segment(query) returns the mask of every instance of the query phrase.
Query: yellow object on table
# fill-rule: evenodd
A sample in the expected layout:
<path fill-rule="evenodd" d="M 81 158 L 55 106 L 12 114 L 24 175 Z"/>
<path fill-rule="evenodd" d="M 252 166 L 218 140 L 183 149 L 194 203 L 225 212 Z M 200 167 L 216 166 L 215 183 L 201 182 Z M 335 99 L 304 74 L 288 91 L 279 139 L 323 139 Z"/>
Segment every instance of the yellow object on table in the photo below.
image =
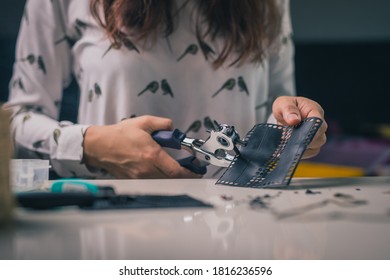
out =
<path fill-rule="evenodd" d="M 13 204 L 12 192 L 10 185 L 10 161 L 12 150 L 10 138 L 9 119 L 9 114 L 0 107 L 0 165 L 0 225 L 11 219 Z"/>
<path fill-rule="evenodd" d="M 327 164 L 323 163 L 311 162 L 302 161 L 299 164 L 295 172 L 294 177 L 357 177 L 364 176 L 364 171 L 362 168 L 346 166 L 338 165 Z"/>

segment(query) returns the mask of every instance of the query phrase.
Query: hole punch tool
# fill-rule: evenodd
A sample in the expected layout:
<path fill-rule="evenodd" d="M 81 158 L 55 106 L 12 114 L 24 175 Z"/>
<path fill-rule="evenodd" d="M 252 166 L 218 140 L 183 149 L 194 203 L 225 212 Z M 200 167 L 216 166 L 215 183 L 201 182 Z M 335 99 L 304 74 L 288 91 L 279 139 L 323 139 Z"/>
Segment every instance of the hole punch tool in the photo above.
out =
<path fill-rule="evenodd" d="M 209 130 L 210 135 L 207 140 L 195 139 L 187 137 L 186 134 L 178 129 L 171 131 L 157 131 L 152 134 L 152 138 L 159 144 L 164 147 L 180 150 L 183 149 L 192 154 L 191 156 L 178 160 L 179 164 L 195 173 L 203 175 L 207 172 L 206 166 L 210 164 L 222 167 L 228 167 L 239 153 L 238 145 L 246 145 L 241 139 L 234 126 L 214 122 L 216 129 L 214 130 Z"/>
<path fill-rule="evenodd" d="M 184 149 L 190 152 L 192 156 L 178 161 L 181 165 L 198 174 L 206 174 L 206 166 L 210 164 L 227 168 L 222 176 L 217 180 L 216 184 L 220 184 L 241 187 L 260 188 L 267 187 L 284 186 L 288 185 L 303 154 L 323 122 L 320 118 L 311 117 L 306 119 L 296 126 L 285 126 L 267 123 L 256 124 L 247 134 L 242 141 L 233 126 L 215 123 L 216 130 L 209 130 L 210 135 L 207 140 L 187 138 L 186 134 L 177 129 L 170 131 L 158 131 L 152 134 L 153 139 L 162 146 L 175 149 Z"/>

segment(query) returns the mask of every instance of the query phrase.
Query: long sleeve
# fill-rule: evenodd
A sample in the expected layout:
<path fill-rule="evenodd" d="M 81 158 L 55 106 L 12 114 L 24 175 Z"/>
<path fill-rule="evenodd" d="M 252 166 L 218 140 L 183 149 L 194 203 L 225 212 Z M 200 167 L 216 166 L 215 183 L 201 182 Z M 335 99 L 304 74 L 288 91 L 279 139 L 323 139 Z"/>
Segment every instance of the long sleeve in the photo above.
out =
<path fill-rule="evenodd" d="M 89 124 L 102 125 L 114 124 L 130 116 L 154 115 L 171 118 L 177 128 L 193 133 L 194 137 L 203 138 L 208 125 L 215 119 L 237 126 L 241 134 L 249 131 L 255 122 L 263 122 L 269 113 L 270 101 L 278 95 L 294 95 L 293 70 L 293 48 L 290 37 L 291 29 L 286 0 L 281 0 L 283 13 L 283 31 L 280 38 L 280 47 L 271 52 L 264 63 L 247 63 L 239 67 L 222 67 L 216 70 L 199 49 L 200 43 L 193 32 L 193 7 L 189 6 L 180 11 L 178 18 L 179 24 L 169 38 L 161 37 L 151 49 L 124 44 L 120 49 L 114 48 L 102 29 L 90 13 L 89 0 L 34 0 L 27 3 L 17 45 L 17 52 L 13 78 L 10 85 L 10 99 L 6 107 L 13 107 L 15 114 L 12 122 L 17 156 L 49 158 L 56 172 L 61 176 L 88 177 L 98 175 L 90 173 L 82 162 L 83 148 L 83 135 Z M 78 111 L 78 124 L 58 123 L 58 116 L 63 90 L 69 83 L 74 72 L 80 87 L 80 101 Z M 219 41 L 206 40 L 212 55 L 219 53 Z"/>
<path fill-rule="evenodd" d="M 282 24 L 282 28 L 279 40 L 275 43 L 275 47 L 270 51 L 269 66 L 269 100 L 274 100 L 279 96 L 291 96 L 296 94 L 295 86 L 294 65 L 294 46 L 292 40 L 292 30 L 289 6 L 289 0 L 281 0 Z M 272 103 L 269 107 L 269 115 L 271 112 Z"/>
<path fill-rule="evenodd" d="M 10 97 L 4 107 L 13 109 L 12 125 L 16 158 L 47 158 L 51 160 L 51 165 L 58 174 L 65 177 L 76 176 L 93 176 L 82 162 L 83 151 L 82 146 L 84 132 L 88 126 L 73 124 L 69 122 L 58 122 L 59 108 L 61 103 L 63 88 L 67 86 L 71 80 L 72 59 L 65 15 L 62 1 L 36 0 L 27 2 L 21 24 L 17 45 L 13 76 L 9 85 Z"/>

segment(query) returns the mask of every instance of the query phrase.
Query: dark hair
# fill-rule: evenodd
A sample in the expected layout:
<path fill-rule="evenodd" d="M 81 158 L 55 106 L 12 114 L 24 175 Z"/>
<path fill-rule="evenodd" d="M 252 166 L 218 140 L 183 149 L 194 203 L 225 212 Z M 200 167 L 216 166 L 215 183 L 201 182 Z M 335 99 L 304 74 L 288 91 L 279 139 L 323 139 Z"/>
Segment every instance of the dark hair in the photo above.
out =
<path fill-rule="evenodd" d="M 261 62 L 264 58 L 268 49 L 279 35 L 281 27 L 281 14 L 276 0 L 196 0 L 200 12 L 196 22 L 196 35 L 199 42 L 204 42 L 205 36 L 211 36 L 212 41 L 221 37 L 224 41 L 222 51 L 213 62 L 213 66 L 218 69 L 232 53 L 237 53 L 237 58 L 232 64 L 240 65 L 246 61 Z M 126 42 L 129 33 L 138 42 L 147 39 L 156 40 L 157 36 L 161 34 L 168 36 L 174 31 L 174 15 L 172 15 L 175 5 L 175 0 L 91 0 L 91 10 L 93 15 L 104 29 L 116 48 L 120 48 L 122 44 Z M 208 29 L 201 29 L 200 26 L 206 20 Z"/>

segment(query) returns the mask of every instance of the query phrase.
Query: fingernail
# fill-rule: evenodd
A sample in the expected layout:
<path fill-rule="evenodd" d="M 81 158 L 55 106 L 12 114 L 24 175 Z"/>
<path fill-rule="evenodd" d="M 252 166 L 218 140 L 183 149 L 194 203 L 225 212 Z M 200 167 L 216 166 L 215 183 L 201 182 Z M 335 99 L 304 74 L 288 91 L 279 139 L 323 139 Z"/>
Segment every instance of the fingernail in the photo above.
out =
<path fill-rule="evenodd" d="M 287 117 L 287 119 L 291 121 L 300 120 L 299 116 L 297 114 L 291 113 L 293 114 L 288 114 Z"/>

